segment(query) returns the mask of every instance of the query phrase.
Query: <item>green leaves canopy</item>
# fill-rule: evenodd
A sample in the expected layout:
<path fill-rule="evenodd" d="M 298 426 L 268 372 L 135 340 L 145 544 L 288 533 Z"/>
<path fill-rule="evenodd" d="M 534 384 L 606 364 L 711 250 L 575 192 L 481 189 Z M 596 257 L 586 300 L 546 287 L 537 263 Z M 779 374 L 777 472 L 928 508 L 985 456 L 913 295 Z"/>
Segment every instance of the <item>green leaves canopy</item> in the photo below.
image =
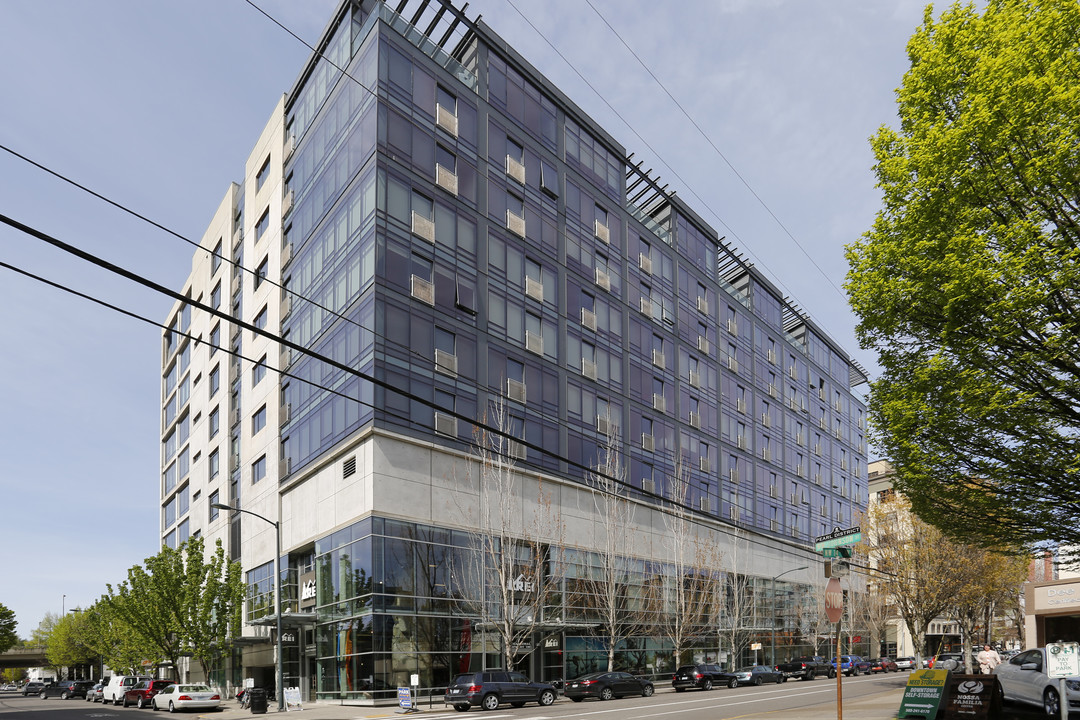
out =
<path fill-rule="evenodd" d="M 16 632 L 17 621 L 14 612 L 1 603 L 0 606 L 0 652 L 5 652 L 18 643 L 18 638 Z"/>
<path fill-rule="evenodd" d="M 108 585 L 109 594 L 103 598 L 112 614 L 159 656 L 177 667 L 181 654 L 190 654 L 200 662 L 207 678 L 219 663 L 229 640 L 240 634 L 244 593 L 244 587 L 239 563 L 226 561 L 220 541 L 209 558 L 205 557 L 202 538 L 191 538 L 179 549 L 163 548 L 159 554 L 146 559 L 143 566 L 132 567 L 128 572 L 128 580 L 114 590 Z"/>
<path fill-rule="evenodd" d="M 920 516 L 956 536 L 1025 545 L 1044 539 L 1080 543 L 1080 316 L 1076 315 L 1080 289 L 1078 205 L 1080 201 L 1080 5 L 1074 0 L 991 0 L 980 16 L 972 6 L 952 6 L 935 22 L 929 9 L 908 47 L 911 65 L 898 92 L 900 131 L 882 127 L 872 139 L 883 205 L 870 232 L 849 248 L 848 293 L 860 321 L 857 330 L 861 346 L 878 351 L 882 374 L 872 385 L 870 408 L 876 440 L 898 469 L 898 484 Z"/>

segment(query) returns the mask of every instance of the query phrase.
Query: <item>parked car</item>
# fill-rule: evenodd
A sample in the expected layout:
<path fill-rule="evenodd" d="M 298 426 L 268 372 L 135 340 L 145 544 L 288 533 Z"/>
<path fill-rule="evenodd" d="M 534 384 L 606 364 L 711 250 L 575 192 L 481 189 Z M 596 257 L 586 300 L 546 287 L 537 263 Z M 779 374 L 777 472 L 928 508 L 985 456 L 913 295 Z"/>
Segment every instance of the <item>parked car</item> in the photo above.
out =
<path fill-rule="evenodd" d="M 908 670 L 910 671 L 916 669 L 916 659 L 911 656 L 906 656 L 904 657 L 899 657 L 895 659 L 895 663 L 899 671 L 900 670 Z"/>
<path fill-rule="evenodd" d="M 714 685 L 720 682 L 723 672 L 719 665 L 713 664 L 700 664 L 678 667 L 672 678 L 672 686 L 676 692 L 682 692 L 688 688 L 698 688 L 706 691 L 711 690 Z"/>
<path fill-rule="evenodd" d="M 632 695 L 640 695 L 646 697 L 654 695 L 654 687 L 652 682 L 635 676 L 626 672 L 598 672 L 584 675 L 565 683 L 564 694 L 573 701 L 578 702 L 590 697 L 605 700 Z"/>
<path fill-rule="evenodd" d="M 102 702 L 106 704 L 120 705 L 123 701 L 125 692 L 143 681 L 153 681 L 152 677 L 144 675 L 113 675 L 103 689 Z"/>
<path fill-rule="evenodd" d="M 51 683 L 46 685 L 40 690 L 38 694 L 41 699 L 45 699 L 49 697 L 59 697 L 65 700 L 74 697 L 85 697 L 88 690 L 92 689 L 93 685 L 93 681 L 83 680 L 69 680 Z"/>
<path fill-rule="evenodd" d="M 0 690 L 1 691 L 8 692 L 12 692 L 18 690 L 17 686 L 13 683 L 6 683 Z"/>
<path fill-rule="evenodd" d="M 171 683 L 154 695 L 150 700 L 150 706 L 155 711 L 164 708 L 172 712 L 192 709 L 207 710 L 220 708 L 221 696 L 206 685 L 198 684 L 181 684 Z"/>
<path fill-rule="evenodd" d="M 466 711 L 476 704 L 487 710 L 493 710 L 505 701 L 515 707 L 523 706 L 528 702 L 536 702 L 542 706 L 550 706 L 556 698 L 556 689 L 549 683 L 532 682 L 524 675 L 518 672 L 498 670 L 459 674 L 445 690 L 444 701 L 459 711 Z"/>
<path fill-rule="evenodd" d="M 930 667 L 940 669 L 945 669 L 954 671 L 963 670 L 964 664 L 964 658 L 962 653 L 943 653 L 931 659 Z"/>
<path fill-rule="evenodd" d="M 797 677 L 801 680 L 812 680 L 819 675 L 832 678 L 836 675 L 832 664 L 825 658 L 821 656 L 804 656 L 795 658 L 789 662 L 779 664 L 776 668 L 788 678 Z"/>
<path fill-rule="evenodd" d="M 28 681 L 23 687 L 21 692 L 23 696 L 36 695 L 45 687 L 45 683 L 40 681 Z"/>
<path fill-rule="evenodd" d="M 150 700 L 156 695 L 168 686 L 175 684 L 175 681 L 169 680 L 145 680 L 138 683 L 133 687 L 125 692 L 122 703 L 123 707 L 134 705 L 141 709 L 150 705 Z"/>
<path fill-rule="evenodd" d="M 885 673 L 898 671 L 898 666 L 896 662 L 887 657 L 881 657 L 870 660 L 870 669 L 869 671 L 871 674 L 879 672 Z"/>
<path fill-rule="evenodd" d="M 779 684 L 785 680 L 784 673 L 774 667 L 759 665 L 747 666 L 723 674 L 721 681 L 731 688 L 735 688 L 741 685 L 761 685 L 766 682 Z"/>
<path fill-rule="evenodd" d="M 1005 702 L 1018 702 L 1042 707 L 1047 717 L 1057 719 L 1060 715 L 1061 699 L 1058 692 L 1058 679 L 1048 677 L 1046 670 L 1046 649 L 1043 647 L 1022 652 L 994 668 L 993 673 L 1000 680 Z M 1080 706 L 1080 677 L 1066 678 L 1066 688 L 1068 707 L 1072 709 Z"/>
<path fill-rule="evenodd" d="M 860 656 L 850 655 L 840 655 L 840 671 L 849 676 L 857 676 L 860 674 L 868 673 L 870 669 L 870 662 Z M 837 668 L 835 658 L 832 662 L 833 669 Z"/>
<path fill-rule="evenodd" d="M 98 682 L 93 685 L 93 687 L 87 691 L 85 698 L 87 702 L 97 702 L 101 700 L 104 686 L 104 682 Z"/>

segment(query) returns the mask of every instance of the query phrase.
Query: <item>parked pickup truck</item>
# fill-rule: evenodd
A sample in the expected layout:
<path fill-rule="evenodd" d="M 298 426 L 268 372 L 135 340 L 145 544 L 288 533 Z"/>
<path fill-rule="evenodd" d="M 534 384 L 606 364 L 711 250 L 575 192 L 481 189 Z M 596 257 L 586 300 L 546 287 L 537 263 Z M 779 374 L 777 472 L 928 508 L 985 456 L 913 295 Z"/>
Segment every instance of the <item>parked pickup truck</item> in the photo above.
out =
<path fill-rule="evenodd" d="M 818 675 L 830 678 L 835 677 L 835 671 L 829 660 L 821 656 L 805 656 L 795 658 L 787 663 L 782 663 L 777 666 L 778 670 L 783 673 L 786 678 L 796 677 L 802 680 L 813 680 Z"/>

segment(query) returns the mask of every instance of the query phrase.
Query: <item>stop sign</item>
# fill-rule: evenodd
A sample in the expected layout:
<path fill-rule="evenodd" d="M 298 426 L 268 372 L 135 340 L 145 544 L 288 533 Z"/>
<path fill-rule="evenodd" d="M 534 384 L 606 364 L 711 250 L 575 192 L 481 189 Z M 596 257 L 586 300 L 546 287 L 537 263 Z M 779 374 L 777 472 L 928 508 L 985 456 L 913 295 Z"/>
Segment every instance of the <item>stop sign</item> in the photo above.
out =
<path fill-rule="evenodd" d="M 825 604 L 826 614 L 830 622 L 837 623 L 841 620 L 844 608 L 843 595 L 839 578 L 833 577 L 828 582 L 825 592 Z"/>

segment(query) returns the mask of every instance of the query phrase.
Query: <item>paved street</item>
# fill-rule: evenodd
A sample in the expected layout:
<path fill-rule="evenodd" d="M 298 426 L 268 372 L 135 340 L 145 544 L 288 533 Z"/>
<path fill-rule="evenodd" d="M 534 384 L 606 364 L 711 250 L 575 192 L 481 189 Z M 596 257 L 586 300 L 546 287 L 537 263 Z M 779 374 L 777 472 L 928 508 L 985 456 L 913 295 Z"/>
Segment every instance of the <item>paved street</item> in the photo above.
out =
<path fill-rule="evenodd" d="M 829 720 L 836 717 L 836 686 L 834 681 L 820 679 L 813 682 L 790 682 L 780 685 L 679 693 L 661 685 L 653 698 L 629 698 L 607 702 L 593 701 L 573 703 L 564 698 L 547 708 L 531 705 L 517 709 L 506 705 L 492 712 L 476 709 L 466 713 L 456 712 L 443 705 L 439 696 L 429 707 L 425 697 L 419 715 L 425 720 L 462 720 L 475 716 L 480 720 L 558 720 L 580 718 L 595 720 L 650 720 L 678 715 L 680 720 Z M 39 720 L 139 719 L 153 711 L 91 704 L 80 700 L 43 700 L 6 693 L 0 696 L 0 715 L 5 720 L 28 718 Z M 902 674 L 844 679 L 844 720 L 888 720 L 895 717 L 907 674 Z M 373 707 L 318 703 L 305 706 L 298 720 L 367 720 L 400 717 L 395 706 Z M 250 711 L 240 710 L 237 703 L 229 701 L 220 712 L 187 715 L 194 720 L 240 720 L 251 716 Z M 1035 720 L 1041 713 L 1008 707 L 1001 720 Z M 267 715 L 276 715 L 273 705 Z"/>
<path fill-rule="evenodd" d="M 784 718 L 803 720 L 828 720 L 836 717 L 836 682 L 820 679 L 813 682 L 790 682 L 780 685 L 679 693 L 661 685 L 653 698 L 629 698 L 607 702 L 593 701 L 573 703 L 563 698 L 545 709 L 532 704 L 522 708 L 501 707 L 491 713 L 473 709 L 469 714 L 449 710 L 437 697 L 429 708 L 425 697 L 420 715 L 426 720 L 462 720 L 474 716 L 481 720 L 556 720 L 578 718 L 597 720 L 650 720 L 678 715 L 681 720 L 773 720 Z M 127 719 L 136 720 L 152 711 L 90 704 L 81 700 L 61 701 L 56 699 L 44 700 L 6 694 L 0 697 L 0 714 L 6 720 L 24 717 L 39 720 Z M 907 674 L 844 679 L 844 720 L 887 720 L 895 717 Z M 394 706 L 369 707 L 318 703 L 306 706 L 301 715 L 302 720 L 365 720 L 399 717 Z M 220 712 L 188 716 L 217 720 L 237 720 L 252 715 L 230 700 Z M 1010 709 L 1002 720 L 1033 720 L 1041 714 Z M 268 715 L 276 714 L 272 706 Z"/>

